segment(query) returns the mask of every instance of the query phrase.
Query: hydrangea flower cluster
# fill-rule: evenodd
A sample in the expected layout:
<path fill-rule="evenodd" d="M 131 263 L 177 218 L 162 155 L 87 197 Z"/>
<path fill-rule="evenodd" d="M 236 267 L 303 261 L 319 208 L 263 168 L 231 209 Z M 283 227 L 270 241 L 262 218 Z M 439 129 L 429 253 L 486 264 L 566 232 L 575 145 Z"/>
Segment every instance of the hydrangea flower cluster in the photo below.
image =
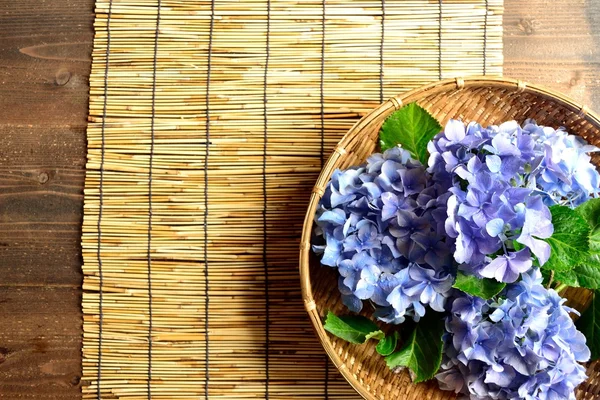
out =
<path fill-rule="evenodd" d="M 451 120 L 427 145 L 429 156 L 427 168 L 411 157 L 410 152 L 399 146 L 370 157 L 365 165 L 334 172 L 316 213 L 316 235 L 321 243 L 313 248 L 321 256 L 321 263 L 339 270 L 338 286 L 344 303 L 351 311 L 360 312 L 366 299 L 374 308 L 374 316 L 385 323 L 399 324 L 410 318 L 417 321 L 425 315 L 428 307 L 446 316 L 430 314 L 418 326 L 402 350 L 377 349 L 392 369 L 406 368 L 406 353 L 422 358 L 441 354 L 440 337 L 444 336 L 443 362 L 436 376 L 442 389 L 455 391 L 472 399 L 529 400 L 574 399 L 574 389 L 586 379 L 585 368 L 578 363 L 590 360 L 591 353 L 584 335 L 577 330 L 568 313 L 573 312 L 555 290 L 543 288 L 540 269 L 550 258 L 551 249 L 546 240 L 554 234 L 553 213 L 558 234 L 573 221 L 557 217 L 571 210 L 549 208 L 554 205 L 575 207 L 600 194 L 600 175 L 592 163 L 589 153 L 600 150 L 563 130 L 540 126 L 530 119 L 521 126 L 514 121 L 484 128 L 477 124 Z M 426 111 L 413 104 L 402 109 L 381 128 L 381 145 L 404 144 L 423 160 L 425 145 L 422 137 L 431 137 L 442 128 Z M 432 378 L 438 366 L 426 370 L 409 366 L 417 381 Z M 333 321 L 329 326 L 325 329 L 348 340 Z M 508 284 L 499 286 L 477 278 L 491 278 Z M 456 289 L 452 288 L 458 270 L 463 271 Z M 570 242 L 582 243 L 583 234 Z M 430 348 L 428 354 L 413 350 Z M 502 287 L 501 293 L 485 301 Z M 412 123 L 414 129 L 400 129 Z M 445 317 L 445 330 L 440 323 Z"/>
<path fill-rule="evenodd" d="M 446 204 L 450 194 L 448 190 L 450 181 L 433 179 L 421 163 L 411 158 L 409 152 L 397 146 L 381 154 L 373 154 L 365 165 L 345 170 L 335 170 L 327 187 L 316 215 L 317 236 L 322 236 L 325 243 L 314 247 L 315 252 L 322 254 L 321 264 L 337 268 L 340 274 L 339 286 L 344 304 L 351 310 L 357 312 L 362 309 L 364 299 L 369 301 L 376 307 L 375 316 L 384 322 L 398 324 L 410 317 L 417 321 L 426 313 L 426 305 L 437 311 L 443 311 L 453 283 L 452 265 L 453 239 L 445 235 L 444 226 L 447 217 Z"/>
<path fill-rule="evenodd" d="M 467 395 L 474 399 L 517 399 L 536 400 L 575 399 L 574 388 L 586 379 L 585 368 L 576 362 L 589 361 L 590 352 L 585 343 L 585 337 L 575 327 L 569 313 L 575 311 L 563 305 L 565 301 L 553 289 L 547 290 L 541 284 L 542 278 L 538 268 L 523 274 L 520 282 L 508 285 L 501 295 L 505 299 L 484 301 L 480 298 L 464 295 L 453 300 L 451 307 L 451 314 L 446 320 L 445 353 L 441 371 L 437 376 L 440 388 Z"/>
<path fill-rule="evenodd" d="M 451 237 L 456 239 L 454 258 L 462 271 L 482 277 L 494 278 L 502 282 L 515 282 L 520 274 L 532 269 L 532 253 L 542 266 L 550 257 L 550 247 L 544 240 L 553 234 L 549 205 L 558 204 L 574 207 L 600 194 L 600 176 L 591 162 L 588 153 L 599 149 L 586 145 L 583 140 L 564 131 L 536 125 L 534 121 L 529 120 L 521 127 L 514 121 L 484 128 L 474 122 L 466 126 L 461 121 L 451 120 L 443 131 L 429 143 L 429 172 L 439 181 L 447 179 L 452 182 L 445 231 Z M 513 240 L 523 246 L 515 247 Z"/>

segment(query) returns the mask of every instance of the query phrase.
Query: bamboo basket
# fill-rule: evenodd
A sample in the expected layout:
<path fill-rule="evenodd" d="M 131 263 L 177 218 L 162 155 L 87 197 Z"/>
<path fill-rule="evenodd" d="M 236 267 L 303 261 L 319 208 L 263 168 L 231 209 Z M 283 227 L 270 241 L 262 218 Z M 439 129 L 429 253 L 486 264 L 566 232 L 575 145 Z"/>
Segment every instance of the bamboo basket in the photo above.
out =
<path fill-rule="evenodd" d="M 528 118 L 533 118 L 540 124 L 556 127 L 563 126 L 571 133 L 579 135 L 596 146 L 600 146 L 600 117 L 585 107 L 554 91 L 512 79 L 479 77 L 472 77 L 439 81 L 389 99 L 373 110 L 354 125 L 339 143 L 320 174 L 312 193 L 304 224 L 300 255 L 300 269 L 303 298 L 312 323 L 325 350 L 333 362 L 350 384 L 366 399 L 372 400 L 411 399 L 426 399 L 443 400 L 456 398 L 455 393 L 438 390 L 435 380 L 413 386 L 407 373 L 394 374 L 388 369 L 382 357 L 377 354 L 373 342 L 358 346 L 333 337 L 324 330 L 322 322 L 327 309 L 337 313 L 344 312 L 337 286 L 337 270 L 320 266 L 318 259 L 312 254 L 310 241 L 315 212 L 326 185 L 335 169 L 342 169 L 362 163 L 376 148 L 379 130 L 384 120 L 393 112 L 405 104 L 416 102 L 426 109 L 444 125 L 450 118 L 460 118 L 464 121 L 477 121 L 483 125 L 496 124 L 512 119 L 522 122 Z M 578 388 L 577 399 L 600 399 L 600 361 L 588 364 L 588 380 Z M 568 297 L 570 305 L 576 308 L 585 307 L 591 296 L 586 289 L 570 289 L 562 295 Z M 600 166 L 600 159 L 597 154 L 592 161 Z"/>

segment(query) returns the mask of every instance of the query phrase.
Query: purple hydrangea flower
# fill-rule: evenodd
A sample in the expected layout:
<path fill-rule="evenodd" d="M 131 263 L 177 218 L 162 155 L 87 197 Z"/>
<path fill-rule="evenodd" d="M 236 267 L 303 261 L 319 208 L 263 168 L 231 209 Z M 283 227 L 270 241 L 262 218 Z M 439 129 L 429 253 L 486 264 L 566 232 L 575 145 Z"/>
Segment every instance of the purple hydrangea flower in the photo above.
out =
<path fill-rule="evenodd" d="M 600 194 L 600 176 L 591 162 L 588 152 L 599 150 L 561 129 L 556 130 L 536 125 L 534 121 L 526 121 L 522 128 L 514 120 L 487 128 L 471 123 L 466 127 L 461 121 L 450 120 L 443 132 L 436 136 L 429 145 L 430 157 L 428 171 L 439 180 L 444 174 L 452 181 L 451 196 L 448 201 L 445 231 L 451 237 L 456 239 L 454 258 L 464 272 L 509 283 L 517 281 L 519 275 L 533 267 L 532 254 L 542 266 L 550 256 L 550 246 L 543 240 L 551 236 L 553 231 L 549 206 L 555 204 L 574 206 Z M 515 248 L 515 242 L 524 245 L 525 249 Z"/>
<path fill-rule="evenodd" d="M 550 245 L 541 239 L 549 238 L 553 232 L 553 226 L 551 220 L 550 210 L 542 204 L 540 197 L 534 197 L 529 199 L 524 212 L 524 221 L 521 233 L 516 240 L 530 248 L 532 253 L 536 255 L 542 265 L 547 261 L 550 255 Z"/>
<path fill-rule="evenodd" d="M 376 224 L 368 220 L 361 220 L 356 225 L 356 232 L 346 237 L 343 243 L 344 252 L 359 252 L 365 250 L 376 249 L 381 248 L 381 242 Z"/>
<path fill-rule="evenodd" d="M 384 322 L 401 323 L 408 317 L 417 320 L 425 314 L 427 305 L 437 311 L 443 311 L 453 283 L 453 263 L 454 239 L 445 235 L 444 224 L 447 216 L 446 207 L 451 182 L 447 173 L 434 175 L 430 173 L 404 149 L 395 147 L 382 154 L 373 154 L 365 165 L 342 171 L 335 171 L 326 189 L 316 216 L 316 235 L 324 240 L 323 244 L 314 246 L 314 250 L 321 255 L 321 264 L 337 268 L 340 274 L 339 287 L 344 304 L 353 311 L 361 311 L 364 299 L 376 306 L 375 315 Z"/>
<path fill-rule="evenodd" d="M 489 278 L 494 278 L 499 281 L 504 282 L 515 282 L 521 273 L 525 272 L 531 269 L 532 265 L 531 255 L 529 249 L 526 248 L 519 251 L 508 252 L 507 254 L 500 255 L 484 266 L 484 267 L 478 271 L 481 276 Z"/>
<path fill-rule="evenodd" d="M 575 400 L 574 389 L 586 379 L 585 368 L 578 363 L 589 361 L 590 351 L 581 332 L 577 331 L 569 314 L 572 310 L 564 305 L 565 301 L 553 290 L 547 290 L 541 285 L 542 279 L 539 269 L 533 269 L 524 274 L 521 281 L 508 285 L 498 300 L 485 301 L 465 294 L 454 299 L 451 305 L 451 314 L 446 319 L 445 354 L 441 370 L 437 376 L 441 389 L 450 390 L 475 398 L 511 400 L 515 399 L 548 400 L 560 399 Z"/>
<path fill-rule="evenodd" d="M 440 312 L 451 310 L 446 322 L 445 353 L 438 379 L 441 388 L 479 399 L 518 399 L 539 400 L 574 399 L 574 388 L 585 379 L 585 370 L 578 363 L 589 359 L 590 353 L 582 334 L 575 329 L 564 301 L 557 293 L 542 286 L 538 266 L 549 260 L 551 248 L 544 240 L 554 234 L 549 206 L 557 204 L 574 207 L 600 194 L 600 175 L 590 161 L 589 153 L 600 150 L 563 130 L 539 126 L 529 119 L 521 126 L 514 121 L 484 128 L 478 124 L 450 120 L 445 129 L 428 144 L 430 156 L 427 169 L 398 146 L 380 154 L 373 154 L 364 165 L 334 172 L 322 198 L 315 220 L 315 233 L 320 243 L 313 248 L 321 257 L 321 264 L 338 269 L 338 285 L 343 303 L 352 311 L 361 311 L 365 300 L 375 307 L 374 316 L 385 323 L 400 324 L 408 318 L 418 321 L 430 309 Z M 488 301 L 456 291 L 452 287 L 457 268 L 467 273 L 508 283 L 501 294 Z"/>

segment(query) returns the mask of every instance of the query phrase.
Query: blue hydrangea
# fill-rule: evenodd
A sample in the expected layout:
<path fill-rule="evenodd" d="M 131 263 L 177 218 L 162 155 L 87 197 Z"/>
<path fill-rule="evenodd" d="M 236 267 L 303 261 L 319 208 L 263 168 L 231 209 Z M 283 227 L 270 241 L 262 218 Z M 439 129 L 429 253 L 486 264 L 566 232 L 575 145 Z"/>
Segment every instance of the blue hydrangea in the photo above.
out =
<path fill-rule="evenodd" d="M 583 140 L 564 131 L 536 125 L 534 121 L 528 120 L 522 127 L 513 121 L 485 128 L 473 122 L 466 126 L 461 121 L 450 120 L 443 131 L 429 143 L 429 171 L 436 181 L 450 180 L 452 196 L 448 200 L 445 228 L 448 235 L 456 240 L 454 258 L 462 271 L 482 277 L 493 278 L 503 282 L 515 282 L 521 274 L 531 269 L 534 255 L 542 266 L 550 257 L 550 247 L 544 240 L 553 234 L 549 205 L 558 204 L 574 207 L 600 194 L 600 176 L 591 162 L 588 153 L 599 149 L 587 145 Z M 516 247 L 515 242 L 523 246 Z"/>
<path fill-rule="evenodd" d="M 453 239 L 446 235 L 444 227 L 447 216 L 446 204 L 451 194 L 448 190 L 451 182 L 445 175 L 431 175 L 421 163 L 411 158 L 409 152 L 397 146 L 381 154 L 373 154 L 364 165 L 344 170 L 336 170 L 327 186 L 316 215 L 316 234 L 322 244 L 314 246 L 314 250 L 321 255 L 321 264 L 336 268 L 340 272 L 338 285 L 344 304 L 351 310 L 357 312 L 361 310 L 365 300 L 374 305 L 376 317 L 383 321 L 396 324 L 401 323 L 408 317 L 417 321 L 426 313 L 426 305 L 437 311 L 443 311 L 453 283 Z"/>
<path fill-rule="evenodd" d="M 477 124 L 450 120 L 444 130 L 427 145 L 430 156 L 427 169 L 400 146 L 370 157 L 365 165 L 334 172 L 315 216 L 316 252 L 320 255 L 322 264 L 336 269 L 339 274 L 338 287 L 344 303 L 351 311 L 360 312 L 365 300 L 373 306 L 375 317 L 387 323 L 400 324 L 408 318 L 418 321 L 430 309 L 447 314 L 444 360 L 437 378 L 441 387 L 474 399 L 510 399 L 545 400 L 574 399 L 574 388 L 586 379 L 585 370 L 579 363 L 589 360 L 590 354 L 583 335 L 575 328 L 563 299 L 555 291 L 544 289 L 538 265 L 543 265 L 550 257 L 550 246 L 544 241 L 554 233 L 549 206 L 557 204 L 574 207 L 600 194 L 600 175 L 590 161 L 589 153 L 600 150 L 561 129 L 539 126 L 529 119 L 521 127 L 514 121 L 484 128 Z M 467 273 L 509 283 L 499 295 L 488 301 L 451 289 L 457 268 Z"/>
<path fill-rule="evenodd" d="M 543 287 L 541 274 L 537 268 L 523 274 L 520 282 L 508 285 L 498 300 L 487 301 L 464 294 L 452 301 L 451 312 L 446 321 L 444 360 L 437 378 L 441 388 L 466 395 L 473 399 L 511 399 L 542 400 L 575 399 L 574 389 L 587 378 L 584 367 L 578 363 L 589 361 L 590 351 L 586 345 L 584 336 L 575 327 L 569 313 L 575 311 L 565 306 L 562 298 L 552 289 L 548 290 Z"/>

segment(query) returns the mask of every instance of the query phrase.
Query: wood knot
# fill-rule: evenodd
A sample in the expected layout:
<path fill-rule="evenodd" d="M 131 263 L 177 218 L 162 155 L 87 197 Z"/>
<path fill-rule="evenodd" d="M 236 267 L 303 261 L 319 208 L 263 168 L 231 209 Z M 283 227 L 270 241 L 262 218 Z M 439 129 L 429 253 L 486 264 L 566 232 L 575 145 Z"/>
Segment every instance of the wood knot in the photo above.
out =
<path fill-rule="evenodd" d="M 71 77 L 71 73 L 67 70 L 65 69 L 61 69 L 56 73 L 55 78 L 55 82 L 57 86 L 62 86 L 66 85 L 69 81 Z"/>
<path fill-rule="evenodd" d="M 41 172 L 38 176 L 38 181 L 40 184 L 44 184 L 48 182 L 49 180 L 49 174 L 45 172 Z"/>
<path fill-rule="evenodd" d="M 10 351 L 9 349 L 4 347 L 0 347 L 0 364 L 4 363 L 6 360 Z"/>
<path fill-rule="evenodd" d="M 579 81 L 577 78 L 574 77 L 570 79 L 569 84 L 570 87 L 573 87 L 577 85 Z"/>
<path fill-rule="evenodd" d="M 81 380 L 81 377 L 77 375 L 76 375 L 72 377 L 69 383 L 73 386 L 78 386 Z"/>
<path fill-rule="evenodd" d="M 573 75 L 569 81 L 569 86 L 572 87 L 573 87 L 579 84 L 582 78 L 582 72 L 580 71 L 575 71 Z"/>
<path fill-rule="evenodd" d="M 535 24 L 534 20 L 527 18 L 521 18 L 518 24 L 519 29 L 525 33 L 527 35 L 533 35 L 535 32 Z"/>

